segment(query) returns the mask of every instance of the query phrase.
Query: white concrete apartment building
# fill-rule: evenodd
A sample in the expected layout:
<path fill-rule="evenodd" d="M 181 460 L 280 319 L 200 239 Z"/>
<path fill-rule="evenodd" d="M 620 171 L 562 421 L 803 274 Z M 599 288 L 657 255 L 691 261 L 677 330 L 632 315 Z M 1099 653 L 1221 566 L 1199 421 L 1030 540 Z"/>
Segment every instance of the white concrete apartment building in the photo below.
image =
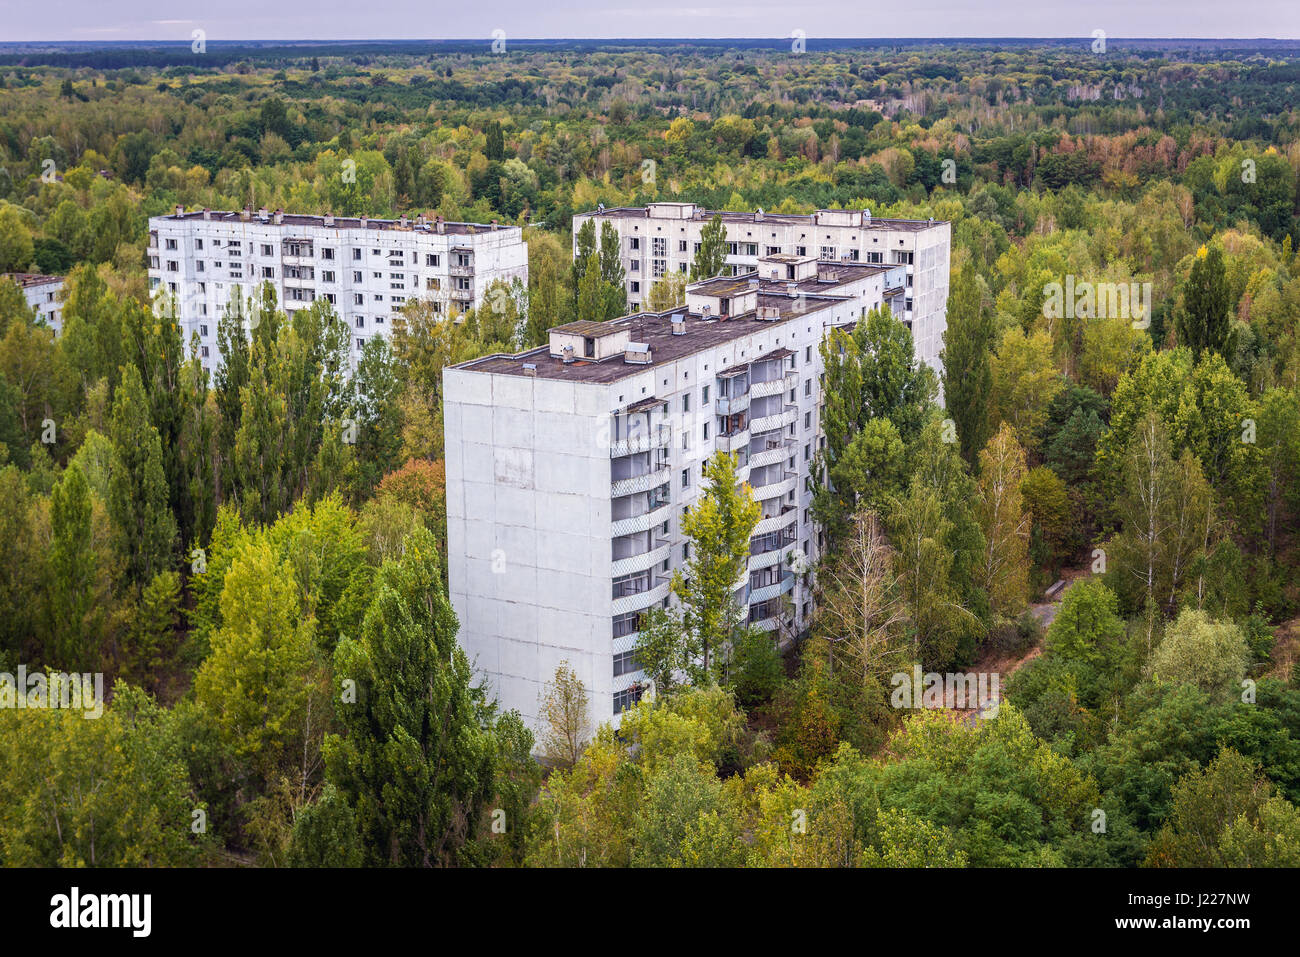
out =
<path fill-rule="evenodd" d="M 621 207 L 576 214 L 573 220 L 575 251 L 577 233 L 585 221 L 595 220 L 598 237 L 603 223 L 609 222 L 619 234 L 629 308 L 639 310 L 654 282 L 670 271 L 688 272 L 700 244 L 703 227 L 716 215 L 721 215 L 728 241 L 726 262 L 734 276 L 753 272 L 761 258 L 782 254 L 852 263 L 905 265 L 907 280 L 902 318 L 912 331 L 916 355 L 938 372 L 948 297 L 951 224 L 943 221 L 874 218 L 868 210 L 822 210 L 806 215 L 705 210 L 693 203 L 659 202 L 643 207 Z"/>
<path fill-rule="evenodd" d="M 23 273 L 10 273 L 3 276 L 14 282 L 21 290 L 28 306 L 36 312 L 37 318 L 51 328 L 57 337 L 61 332 L 62 320 L 62 302 L 58 295 L 63 288 L 65 277 Z"/>
<path fill-rule="evenodd" d="M 481 305 L 488 286 L 496 280 L 527 282 L 527 250 L 519 227 L 451 222 L 423 218 L 391 220 L 286 214 L 282 211 L 185 211 L 178 206 L 173 214 L 150 218 L 148 255 L 151 292 L 162 289 L 175 296 L 186 347 L 197 332 L 202 363 L 210 370 L 220 363 L 216 341 L 217 323 L 237 287 L 246 298 L 265 280 L 273 282 L 282 308 L 292 313 L 320 298 L 327 300 L 352 330 L 351 356 L 355 363 L 368 336 L 388 336 L 392 314 L 411 298 L 431 299 L 436 309 L 450 314 Z"/>
<path fill-rule="evenodd" d="M 906 276 L 901 266 L 830 263 L 784 256 L 761 260 L 757 276 L 717 278 L 688 286 L 686 307 L 660 314 L 638 313 L 605 323 L 580 321 L 551 329 L 549 344 L 516 355 L 491 355 L 444 370 L 449 595 L 460 622 L 459 640 L 503 707 L 516 709 L 536 728 L 539 697 L 565 659 L 587 687 L 595 725 L 614 719 L 642 694 L 645 677 L 634 658 L 641 612 L 670 602 L 669 579 L 690 557 L 680 520 L 703 492 L 702 465 L 717 449 L 735 453 L 763 513 L 752 535 L 748 573 L 737 585 L 737 600 L 752 622 L 766 630 L 801 631 L 812 613 L 810 591 L 799 572 L 802 559 L 816 559 L 819 542 L 811 517 L 810 463 L 822 442 L 819 344 L 831 327 L 849 327 L 878 304 L 903 302 Z"/>

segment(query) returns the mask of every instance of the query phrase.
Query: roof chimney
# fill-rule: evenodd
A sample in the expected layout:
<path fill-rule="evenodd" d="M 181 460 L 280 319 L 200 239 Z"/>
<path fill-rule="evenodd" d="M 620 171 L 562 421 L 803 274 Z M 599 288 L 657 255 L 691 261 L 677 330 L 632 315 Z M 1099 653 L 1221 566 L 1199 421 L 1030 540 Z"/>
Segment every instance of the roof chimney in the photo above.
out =
<path fill-rule="evenodd" d="M 761 207 L 756 209 L 754 218 L 755 222 L 760 222 L 764 221 L 764 212 Z"/>
<path fill-rule="evenodd" d="M 207 208 L 203 208 L 203 220 L 207 221 L 211 220 L 211 211 Z"/>
<path fill-rule="evenodd" d="M 436 229 L 438 234 L 445 234 L 446 230 L 445 222 L 442 216 L 440 214 L 436 220 Z"/>
<path fill-rule="evenodd" d="M 183 216 L 185 211 L 183 205 L 177 204 L 174 209 L 175 216 Z"/>
<path fill-rule="evenodd" d="M 787 292 L 790 298 L 797 298 L 798 292 L 798 284 L 795 282 L 787 282 Z"/>
<path fill-rule="evenodd" d="M 275 214 L 274 221 L 277 226 L 283 223 L 284 215 L 284 209 L 277 209 Z"/>
<path fill-rule="evenodd" d="M 363 229 L 368 228 L 368 220 L 365 216 L 359 218 L 359 226 Z"/>
<path fill-rule="evenodd" d="M 265 207 L 261 207 L 258 212 L 258 215 L 261 220 L 265 222 L 269 217 L 269 210 Z"/>
<path fill-rule="evenodd" d="M 326 227 L 331 227 L 335 226 L 334 215 L 326 213 L 323 218 L 323 222 Z"/>
<path fill-rule="evenodd" d="M 408 220 L 406 216 L 402 215 L 399 220 L 400 227 L 404 229 L 408 224 Z"/>
<path fill-rule="evenodd" d="M 671 329 L 671 334 L 675 336 L 684 335 L 686 330 L 685 327 L 685 313 L 675 313 L 670 317 Z"/>
<path fill-rule="evenodd" d="M 572 364 L 575 360 L 574 348 L 570 345 L 564 345 L 561 352 L 564 364 Z"/>
<path fill-rule="evenodd" d="M 530 363 L 523 363 L 523 371 L 525 375 L 535 377 L 537 373 L 537 367 L 536 363 Z"/>
<path fill-rule="evenodd" d="M 251 215 L 251 210 L 247 207 L 246 207 L 240 211 L 240 216 L 241 220 L 246 222 L 250 219 Z"/>

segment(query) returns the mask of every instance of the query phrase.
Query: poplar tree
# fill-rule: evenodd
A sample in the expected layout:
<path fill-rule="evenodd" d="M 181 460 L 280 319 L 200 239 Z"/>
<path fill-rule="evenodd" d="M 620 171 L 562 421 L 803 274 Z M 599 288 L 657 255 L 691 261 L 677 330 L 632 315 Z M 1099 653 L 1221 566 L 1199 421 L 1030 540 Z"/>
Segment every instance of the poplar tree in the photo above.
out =
<path fill-rule="evenodd" d="M 1196 255 L 1184 292 L 1183 307 L 1178 311 L 1175 322 L 1179 343 L 1190 348 L 1197 361 L 1206 350 L 1226 354 L 1231 329 L 1229 311 L 1231 307 L 1230 294 L 1222 252 L 1218 247 L 1201 246 Z"/>
<path fill-rule="evenodd" d="M 966 264 L 954 280 L 949 298 L 946 328 L 943 335 L 944 346 L 941 355 L 945 406 L 956 427 L 962 456 L 972 464 L 990 436 L 989 405 L 992 388 L 991 358 L 995 336 L 995 322 L 991 311 L 984 308 L 978 277 L 972 265 Z"/>
<path fill-rule="evenodd" d="M 720 214 L 716 214 L 702 230 L 700 247 L 696 250 L 690 274 L 692 282 L 711 278 L 724 272 L 727 249 L 726 230 Z"/>
<path fill-rule="evenodd" d="M 697 685 L 713 678 L 726 644 L 734 637 L 744 615 L 734 596 L 747 570 L 751 535 L 761 515 L 761 507 L 754 499 L 748 485 L 737 485 L 735 456 L 718 451 L 704 464 L 704 477 L 709 489 L 681 520 L 682 531 L 690 540 L 690 556 L 684 573 L 679 569 L 674 575 L 671 588 L 683 605 L 683 623 L 689 637 L 693 659 L 699 658 Z"/>
<path fill-rule="evenodd" d="M 176 521 L 168 505 L 168 493 L 159 433 L 148 418 L 148 403 L 138 369 L 133 365 L 126 365 L 114 400 L 110 433 L 114 451 L 109 488 L 108 510 L 116 525 L 118 549 L 130 581 L 142 588 L 157 573 L 168 569 L 172 563 L 177 533 Z"/>
<path fill-rule="evenodd" d="M 96 557 L 92 539 L 92 502 L 89 486 L 83 472 L 74 461 L 66 470 L 61 481 L 52 488 L 50 505 L 51 539 L 49 557 L 49 615 L 50 641 L 47 647 L 47 661 L 67 671 L 89 671 L 95 662 L 94 649 L 95 629 L 89 626 L 88 620 L 95 608 Z"/>

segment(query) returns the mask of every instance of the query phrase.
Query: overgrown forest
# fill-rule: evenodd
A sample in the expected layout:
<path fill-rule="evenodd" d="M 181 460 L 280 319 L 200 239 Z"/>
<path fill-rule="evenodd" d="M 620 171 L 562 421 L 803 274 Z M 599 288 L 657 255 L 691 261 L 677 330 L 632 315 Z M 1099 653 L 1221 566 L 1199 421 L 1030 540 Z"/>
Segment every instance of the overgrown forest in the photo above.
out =
<path fill-rule="evenodd" d="M 1300 206 L 1300 58 L 1202 50 L 1093 51 L 1076 46 L 919 46 L 805 51 L 650 43 L 619 49 L 249 49 L 236 56 L 7 54 L 0 59 L 0 271 L 68 275 L 60 336 L 35 319 L 14 283 L 0 280 L 0 671 L 104 673 L 108 703 L 97 721 L 68 710 L 0 707 L 0 864 L 36 866 L 1300 866 Z M 551 326 L 626 312 L 616 244 L 589 230 L 571 253 L 575 211 L 676 199 L 723 210 L 870 209 L 874 215 L 952 222 L 952 283 L 941 380 L 916 361 L 906 327 L 884 311 L 829 339 L 815 515 L 830 550 L 808 574 L 819 593 L 814 626 L 780 650 L 729 622 L 703 569 L 713 555 L 722 576 L 748 501 L 724 456 L 710 465 L 711 503 L 690 530 L 700 568 L 673 583 L 681 610 L 643 622 L 640 655 L 659 692 L 624 714 L 620 730 L 592 726 L 582 685 L 563 669 L 553 677 L 538 734 L 495 706 L 461 648 L 447 595 L 441 373 L 448 364 L 543 343 Z M 528 246 L 529 278 L 486 307 L 448 318 L 418 301 L 348 369 L 348 335 L 322 301 L 288 318 L 269 287 L 247 290 L 261 317 L 251 331 L 232 309 L 219 322 L 224 365 L 209 376 L 147 285 L 147 218 L 170 210 L 251 206 L 285 211 L 520 224 Z M 894 676 L 914 670 L 1000 674 L 996 712 L 897 706 Z M 1083 283 L 1151 289 L 1148 314 L 1117 317 L 1052 298 Z M 669 309 L 683 290 L 666 282 L 647 301 Z"/>

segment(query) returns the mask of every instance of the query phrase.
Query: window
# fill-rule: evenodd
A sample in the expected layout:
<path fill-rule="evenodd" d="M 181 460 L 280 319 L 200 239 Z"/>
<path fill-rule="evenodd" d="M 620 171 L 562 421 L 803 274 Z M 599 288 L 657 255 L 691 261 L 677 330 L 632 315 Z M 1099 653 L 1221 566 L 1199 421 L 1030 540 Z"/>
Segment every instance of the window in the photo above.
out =
<path fill-rule="evenodd" d="M 203 337 L 207 337 L 209 334 L 209 327 L 205 324 L 200 324 L 200 335 Z"/>
<path fill-rule="evenodd" d="M 361 351 L 364 348 L 365 340 L 364 338 L 356 338 L 356 348 Z"/>
<path fill-rule="evenodd" d="M 640 242 L 639 237 L 629 237 L 629 250 L 636 251 L 640 249 Z"/>
<path fill-rule="evenodd" d="M 360 248 L 352 248 L 352 258 L 355 262 L 361 260 L 362 256 L 362 252 Z"/>
<path fill-rule="evenodd" d="M 702 433 L 703 440 L 707 441 L 709 438 L 709 423 L 705 422 L 702 427 Z"/>
<path fill-rule="evenodd" d="M 683 253 L 687 252 L 687 240 L 678 240 L 678 252 Z"/>
<path fill-rule="evenodd" d="M 322 270 L 322 281 L 331 283 L 335 282 L 335 273 L 330 270 Z"/>
<path fill-rule="evenodd" d="M 272 245 L 268 244 L 261 244 L 261 255 L 266 256 L 273 256 L 273 249 Z"/>
<path fill-rule="evenodd" d="M 639 630 L 639 612 L 629 612 L 614 617 L 613 622 L 613 638 L 617 639 L 634 633 Z"/>
<path fill-rule="evenodd" d="M 701 392 L 701 400 L 702 404 L 707 404 L 709 401 L 709 394 L 710 390 L 708 385 L 703 385 Z"/>
<path fill-rule="evenodd" d="M 615 655 L 613 662 L 613 676 L 618 677 L 630 673 L 641 670 L 641 665 L 636 659 L 634 651 L 625 651 Z"/>
<path fill-rule="evenodd" d="M 803 454 L 803 460 L 806 462 L 810 460 L 810 444 L 806 443 L 804 447 Z"/>
<path fill-rule="evenodd" d="M 425 260 L 426 265 L 435 267 L 440 265 L 440 256 L 437 254 L 426 254 Z"/>
<path fill-rule="evenodd" d="M 632 281 L 630 284 L 630 291 L 633 293 L 640 293 L 640 285 L 639 281 Z"/>
<path fill-rule="evenodd" d="M 270 279 L 274 278 L 274 271 L 273 267 L 262 267 L 261 272 L 262 278 L 266 279 Z"/>
<path fill-rule="evenodd" d="M 356 293 L 354 296 L 354 305 L 364 305 L 364 295 L 360 293 Z"/>
<path fill-rule="evenodd" d="M 637 703 L 640 699 L 642 694 L 642 688 L 635 686 L 634 687 L 613 693 L 613 700 L 614 713 L 619 714 L 623 711 L 628 709 Z"/>
<path fill-rule="evenodd" d="M 321 250 L 322 258 L 329 260 L 335 260 L 335 250 L 332 248 L 324 248 Z"/>
<path fill-rule="evenodd" d="M 195 250 L 201 250 L 204 248 L 203 239 L 201 238 L 195 238 Z"/>
<path fill-rule="evenodd" d="M 682 410 L 684 414 L 690 412 L 690 399 L 691 397 L 690 392 L 682 395 Z"/>
<path fill-rule="evenodd" d="M 178 248 L 177 244 L 177 240 L 173 238 L 170 238 L 165 241 L 166 243 L 165 248 L 168 250 L 175 250 Z"/>
<path fill-rule="evenodd" d="M 804 428 L 807 429 L 811 428 L 811 411 L 806 411 L 804 418 Z"/>
<path fill-rule="evenodd" d="M 365 329 L 365 320 L 363 316 L 358 316 L 355 320 L 355 328 L 360 329 Z"/>
<path fill-rule="evenodd" d="M 690 487 L 691 481 L 690 470 L 689 469 L 683 469 L 681 473 L 681 487 L 686 488 Z"/>

